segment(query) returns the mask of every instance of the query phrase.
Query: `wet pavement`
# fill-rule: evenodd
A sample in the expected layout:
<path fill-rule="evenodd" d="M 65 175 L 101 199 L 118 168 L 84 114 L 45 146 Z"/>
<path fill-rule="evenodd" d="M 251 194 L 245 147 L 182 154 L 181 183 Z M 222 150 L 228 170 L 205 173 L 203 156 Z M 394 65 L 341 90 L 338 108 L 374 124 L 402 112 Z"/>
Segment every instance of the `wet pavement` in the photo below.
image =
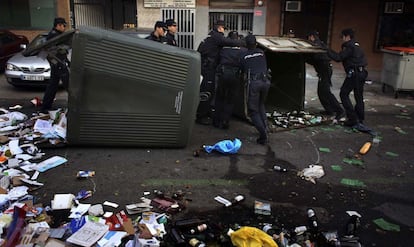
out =
<path fill-rule="evenodd" d="M 39 174 L 38 181 L 44 183 L 43 187 L 31 192 L 43 205 L 48 205 L 55 193 L 76 193 L 83 189 L 92 190 L 93 195 L 82 202 L 95 204 L 110 201 L 120 205 L 117 209 L 105 207 L 105 211 L 117 212 L 125 209 L 125 205 L 138 202 L 144 192 L 158 190 L 170 197 L 179 191 L 183 195 L 186 209 L 174 215 L 174 219 L 198 217 L 206 218 L 212 223 L 227 225 L 245 225 L 258 226 L 262 223 L 270 223 L 289 230 L 307 223 L 306 209 L 313 208 L 320 221 L 320 228 L 325 231 L 336 230 L 343 235 L 348 218 L 346 211 L 353 210 L 362 215 L 359 236 L 364 246 L 409 246 L 414 229 L 414 153 L 414 127 L 413 123 L 414 101 L 410 93 L 401 93 L 396 100 L 392 91 L 382 92 L 382 84 L 375 82 L 365 86 L 366 124 L 377 132 L 380 142 L 373 145 L 368 153 L 360 157 L 361 163 L 349 164 L 345 162 L 353 159 L 365 142 L 373 140 L 373 136 L 326 122 L 317 126 L 294 129 L 278 129 L 270 135 L 269 144 L 264 146 L 255 144 L 257 133 L 253 126 L 242 120 L 232 119 L 229 130 L 217 129 L 211 126 L 195 125 L 188 147 L 181 149 L 167 149 L 88 147 L 78 147 L 42 148 L 48 158 L 59 154 L 67 159 L 68 163 Z M 211 145 L 221 140 L 239 138 L 243 145 L 237 154 L 225 155 L 214 152 L 210 154 L 202 153 L 197 158 L 192 154 L 203 145 Z M 316 95 L 316 78 L 311 72 L 307 77 L 305 111 L 316 113 L 322 110 Z M 314 184 L 299 177 L 296 173 L 313 164 L 322 165 L 325 175 Z M 230 199 L 241 194 L 246 200 L 227 209 L 213 199 L 218 195 Z M 269 202 L 271 206 L 271 216 L 254 214 L 254 200 Z M 383 230 L 373 222 L 381 218 L 400 226 L 400 232 Z M 75 176 L 79 170 L 95 170 L 96 176 L 86 179 L 79 179 Z M 340 71 L 335 71 L 333 93 L 337 95 L 343 76 Z M 2 99 L 2 105 L 23 104 L 21 99 Z M 273 171 L 274 164 L 286 168 L 287 172 Z M 24 111 L 30 112 L 37 110 L 28 104 Z M 65 106 L 65 101 L 59 100 L 55 106 Z M 349 181 L 360 182 L 350 186 Z M 396 127 L 403 131 L 398 132 Z"/>

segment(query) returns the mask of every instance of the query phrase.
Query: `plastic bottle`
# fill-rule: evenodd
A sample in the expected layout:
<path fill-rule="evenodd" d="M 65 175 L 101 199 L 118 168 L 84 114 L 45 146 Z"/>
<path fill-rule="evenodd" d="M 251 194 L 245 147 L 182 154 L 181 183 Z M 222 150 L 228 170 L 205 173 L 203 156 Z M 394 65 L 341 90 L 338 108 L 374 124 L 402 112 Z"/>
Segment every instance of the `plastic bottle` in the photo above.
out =
<path fill-rule="evenodd" d="M 185 239 L 184 237 L 178 229 L 174 228 L 171 229 L 171 234 L 174 241 L 177 245 L 177 246 L 181 246 L 185 245 Z"/>
<path fill-rule="evenodd" d="M 346 234 L 349 236 L 354 236 L 359 228 L 360 226 L 360 217 L 356 215 L 352 215 L 348 221 L 347 225 L 346 226 Z"/>
<path fill-rule="evenodd" d="M 193 238 L 189 240 L 189 244 L 194 247 L 205 247 L 206 245 L 205 243 L 195 238 Z"/>
<path fill-rule="evenodd" d="M 191 227 L 203 224 L 207 223 L 205 222 L 207 221 L 197 218 L 192 218 L 190 219 L 184 219 L 175 221 L 174 225 L 177 227 L 182 228 L 191 228 Z"/>
<path fill-rule="evenodd" d="M 201 225 L 197 225 L 196 227 L 190 229 L 189 232 L 190 234 L 194 234 L 199 233 L 204 231 L 208 228 L 207 224 L 199 224 Z"/>
<path fill-rule="evenodd" d="M 309 231 L 312 233 L 317 233 L 319 227 L 318 220 L 316 216 L 315 211 L 311 208 L 310 207 L 307 211 L 308 217 L 308 221 Z"/>
<path fill-rule="evenodd" d="M 265 232 L 269 235 L 274 239 L 277 238 L 281 231 L 276 227 L 271 224 L 265 224 L 262 229 Z"/>
<path fill-rule="evenodd" d="M 283 168 L 277 165 L 276 165 L 272 168 L 276 171 L 283 172 L 287 172 L 287 169 L 285 168 Z"/>

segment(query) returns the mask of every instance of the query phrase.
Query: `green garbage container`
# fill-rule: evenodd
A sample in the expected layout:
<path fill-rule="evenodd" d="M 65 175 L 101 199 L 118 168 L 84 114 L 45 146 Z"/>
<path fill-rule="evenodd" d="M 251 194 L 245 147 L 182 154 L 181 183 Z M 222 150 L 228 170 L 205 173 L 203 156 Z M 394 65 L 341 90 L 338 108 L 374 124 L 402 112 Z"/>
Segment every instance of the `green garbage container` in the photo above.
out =
<path fill-rule="evenodd" d="M 306 40 L 295 38 L 291 38 L 271 36 L 257 36 L 258 47 L 264 50 L 266 56 L 268 68 L 271 69 L 272 79 L 266 103 L 266 111 L 271 112 L 275 111 L 284 112 L 299 111 L 304 110 L 305 94 L 305 82 L 306 78 L 305 63 L 306 57 L 314 53 L 326 52 L 322 49 L 314 46 Z M 241 85 L 239 100 L 234 111 L 236 116 L 247 118 L 246 99 L 247 98 L 245 85 Z"/>
<path fill-rule="evenodd" d="M 68 107 L 67 140 L 70 145 L 124 146 L 145 147 L 183 147 L 187 145 L 193 126 L 199 98 L 200 67 L 200 57 L 197 52 L 167 45 L 152 41 L 129 36 L 118 32 L 91 27 L 80 27 L 73 37 L 72 44 L 72 57 L 70 83 L 68 94 Z"/>

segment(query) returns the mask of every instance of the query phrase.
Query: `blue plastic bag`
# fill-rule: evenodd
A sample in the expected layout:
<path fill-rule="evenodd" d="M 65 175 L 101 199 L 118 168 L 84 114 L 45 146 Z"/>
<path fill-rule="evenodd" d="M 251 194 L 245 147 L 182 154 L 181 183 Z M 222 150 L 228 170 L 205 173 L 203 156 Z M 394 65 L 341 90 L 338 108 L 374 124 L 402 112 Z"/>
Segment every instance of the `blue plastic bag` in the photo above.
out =
<path fill-rule="evenodd" d="M 233 154 L 237 153 L 240 148 L 242 143 L 241 142 L 239 139 L 235 138 L 234 141 L 228 140 L 224 140 L 216 143 L 215 145 L 211 146 L 206 145 L 204 148 L 207 153 L 211 153 L 214 149 L 215 150 L 221 153 L 228 154 L 226 153 Z"/>

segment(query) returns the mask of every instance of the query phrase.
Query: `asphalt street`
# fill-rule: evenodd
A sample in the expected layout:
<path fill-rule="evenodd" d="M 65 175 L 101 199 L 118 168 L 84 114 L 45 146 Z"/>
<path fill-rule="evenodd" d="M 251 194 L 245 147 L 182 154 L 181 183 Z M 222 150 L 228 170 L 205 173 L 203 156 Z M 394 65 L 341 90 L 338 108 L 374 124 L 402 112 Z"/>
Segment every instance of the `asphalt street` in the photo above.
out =
<path fill-rule="evenodd" d="M 109 201 L 119 204 L 118 209 L 104 208 L 113 211 L 125 210 L 125 205 L 137 202 L 144 192 L 163 191 L 167 197 L 181 191 L 185 200 L 187 208 L 173 217 L 178 218 L 200 217 L 208 218 L 210 222 L 256 226 L 260 223 L 271 223 L 287 229 L 307 224 L 306 208 L 314 208 L 322 230 L 337 230 L 341 235 L 349 217 L 345 212 L 352 209 L 362 215 L 359 236 L 364 246 L 411 246 L 414 227 L 414 127 L 413 123 L 414 101 L 411 93 L 400 93 L 397 99 L 390 88 L 383 92 L 382 84 L 375 81 L 365 86 L 366 124 L 378 133 L 379 143 L 374 144 L 369 152 L 361 157 L 359 164 L 350 164 L 345 161 L 352 159 L 364 143 L 373 140 L 373 136 L 329 123 L 316 126 L 296 129 L 280 129 L 270 134 L 269 144 L 264 146 L 255 143 L 257 133 L 253 126 L 243 120 L 233 119 L 228 130 L 217 129 L 211 126 L 195 125 L 189 145 L 181 149 L 161 149 L 109 147 L 76 147 L 44 148 L 47 157 L 59 155 L 68 159 L 67 163 L 40 174 L 38 181 L 44 183 L 43 187 L 32 192 L 43 205 L 49 205 L 55 193 L 68 193 L 77 194 L 81 189 L 92 190 L 94 194 L 83 202 L 95 204 Z M 1 74 L 0 106 L 7 107 L 18 103 L 25 107 L 21 110 L 28 113 L 38 110 L 29 103 L 31 98 L 42 95 L 42 91 L 18 89 L 9 86 Z M 197 158 L 192 154 L 203 145 L 212 145 L 221 140 L 239 138 L 243 145 L 237 154 L 202 153 Z M 315 114 L 322 110 L 316 95 L 316 78 L 312 69 L 307 73 L 305 110 Z M 325 175 L 312 183 L 301 178 L 296 173 L 313 164 L 323 166 Z M 237 206 L 225 208 L 213 199 L 218 195 L 230 199 L 240 194 L 246 198 Z M 271 217 L 254 214 L 254 200 L 269 202 L 271 206 Z M 384 230 L 373 221 L 383 219 L 400 227 L 399 231 Z M 343 79 L 343 72 L 336 70 L 333 77 L 333 91 L 336 96 Z M 94 177 L 82 180 L 75 178 L 78 170 L 89 170 L 97 172 Z M 60 91 L 55 106 L 66 106 L 65 93 Z M 273 171 L 274 164 L 286 168 L 287 172 Z"/>

